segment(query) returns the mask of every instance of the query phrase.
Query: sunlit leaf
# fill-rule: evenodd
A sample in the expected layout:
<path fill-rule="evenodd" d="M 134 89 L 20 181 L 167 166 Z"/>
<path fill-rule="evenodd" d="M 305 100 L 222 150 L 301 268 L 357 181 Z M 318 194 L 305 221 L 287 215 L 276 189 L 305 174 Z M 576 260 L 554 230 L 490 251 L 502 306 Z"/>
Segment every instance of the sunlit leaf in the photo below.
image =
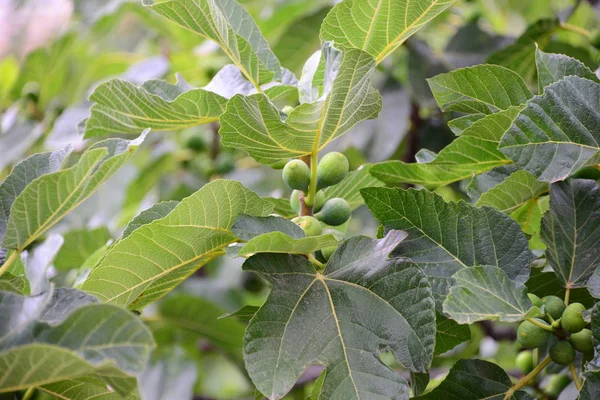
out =
<path fill-rule="evenodd" d="M 505 213 L 510 213 L 532 199 L 536 199 L 541 195 L 547 192 L 549 187 L 547 183 L 538 181 L 529 172 L 520 170 L 512 174 L 501 183 L 481 195 L 476 204 L 478 206 L 488 206 L 493 207 Z"/>
<path fill-rule="evenodd" d="M 131 393 L 124 397 L 113 389 L 106 383 L 99 379 L 90 377 L 84 377 L 82 378 L 63 380 L 58 382 L 37 387 L 39 390 L 57 398 L 64 400 L 85 400 L 93 398 L 95 400 L 135 400 L 140 398 L 136 393 Z"/>
<path fill-rule="evenodd" d="M 367 164 L 355 171 L 350 171 L 341 182 L 333 186 L 328 187 L 323 190 L 326 199 L 337 198 L 342 198 L 346 200 L 352 209 L 358 208 L 360 206 L 364 203 L 362 196 L 360 194 L 360 189 L 367 187 L 374 187 L 383 186 L 384 184 L 373 176 L 372 172 L 374 165 Z"/>
<path fill-rule="evenodd" d="M 227 245 L 237 241 L 230 228 L 236 218 L 242 214 L 257 216 L 267 216 L 272 209 L 271 205 L 235 181 L 216 180 L 206 185 L 194 194 L 180 202 L 166 216 L 141 226 L 113 245 L 99 264 L 81 287 L 106 302 L 139 309 L 161 297 L 199 268 L 215 257 L 223 254 Z"/>
<path fill-rule="evenodd" d="M 330 40 L 343 47 L 361 49 L 372 55 L 379 63 L 388 56 L 428 22 L 453 4 L 455 0 L 412 0 L 408 1 L 378 0 L 371 1 L 361 0 L 344 0 L 335 6 L 322 23 L 321 36 L 324 40 Z"/>
<path fill-rule="evenodd" d="M 538 77 L 538 89 L 539 93 L 543 93 L 545 87 L 559 81 L 565 77 L 573 75 L 588 79 L 594 81 L 599 82 L 598 77 L 584 64 L 578 60 L 562 54 L 545 53 L 538 48 L 536 51 L 536 62 Z"/>
<path fill-rule="evenodd" d="M 106 227 L 101 227 L 94 229 L 78 229 L 67 232 L 63 234 L 64 242 L 54 260 L 54 265 L 57 269 L 68 270 L 72 268 L 78 268 L 97 250 L 104 245 L 111 239 L 111 235 Z"/>

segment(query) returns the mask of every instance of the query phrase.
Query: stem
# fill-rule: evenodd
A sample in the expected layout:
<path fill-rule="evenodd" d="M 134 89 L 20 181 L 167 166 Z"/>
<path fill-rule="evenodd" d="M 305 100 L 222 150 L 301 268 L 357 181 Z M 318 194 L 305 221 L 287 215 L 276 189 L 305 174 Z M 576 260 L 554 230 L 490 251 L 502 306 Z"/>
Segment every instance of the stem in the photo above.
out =
<path fill-rule="evenodd" d="M 305 194 L 301 191 L 299 200 L 300 204 L 300 216 L 313 216 L 313 206 L 312 208 L 313 203 L 309 203 Z M 312 158 L 310 155 L 301 157 L 302 162 L 303 160 L 310 168 Z M 313 179 L 312 176 L 312 169 L 311 172 L 311 183 Z"/>
<path fill-rule="evenodd" d="M 569 369 L 573 378 L 574 383 L 578 391 L 581 391 L 582 387 L 582 385 L 576 370 L 574 363 L 570 363 L 572 364 L 569 364 Z"/>
<path fill-rule="evenodd" d="M 314 203 L 317 190 L 317 183 L 318 161 L 318 150 L 314 150 L 310 157 L 310 165 L 311 175 L 309 188 L 308 193 L 306 200 L 307 205 L 312 206 Z"/>
<path fill-rule="evenodd" d="M 533 318 L 527 318 L 527 321 L 539 327 L 548 331 L 553 332 L 553 330 L 552 326 L 548 325 L 545 324 Z"/>
<path fill-rule="evenodd" d="M 570 289 L 572 289 L 568 286 L 566 289 L 565 295 L 564 298 L 564 302 L 566 306 L 569 304 L 570 296 Z"/>
<path fill-rule="evenodd" d="M 0 276 L 2 276 L 16 260 L 20 254 L 19 250 L 14 250 L 9 257 L 5 262 L 0 269 Z"/>
<path fill-rule="evenodd" d="M 527 375 L 523 378 L 507 391 L 505 395 L 504 400 L 510 399 L 513 394 L 525 386 L 543 370 L 547 366 L 551 363 L 550 357 L 547 357 L 538 365 Z"/>
<path fill-rule="evenodd" d="M 33 396 L 35 392 L 35 387 L 31 387 L 29 388 L 28 388 L 24 395 L 23 394 L 22 400 L 30 400 Z"/>
<path fill-rule="evenodd" d="M 561 23 L 559 27 L 565 30 L 577 33 L 587 38 L 590 38 L 591 34 L 587 29 L 579 27 L 578 26 L 567 23 Z"/>
<path fill-rule="evenodd" d="M 322 263 L 313 256 L 315 255 L 309 254 L 308 253 L 308 258 L 313 264 L 317 265 L 320 269 L 324 269 L 325 268 L 325 264 Z"/>

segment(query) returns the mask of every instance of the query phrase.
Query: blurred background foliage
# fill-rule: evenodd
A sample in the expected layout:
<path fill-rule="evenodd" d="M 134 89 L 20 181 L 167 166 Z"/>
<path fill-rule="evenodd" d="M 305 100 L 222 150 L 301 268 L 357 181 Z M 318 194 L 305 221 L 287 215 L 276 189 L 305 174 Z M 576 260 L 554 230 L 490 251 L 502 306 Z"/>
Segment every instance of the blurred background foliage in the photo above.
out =
<path fill-rule="evenodd" d="M 160 77 L 174 83 L 178 73 L 193 86 L 204 86 L 228 60 L 216 45 L 166 21 L 143 6 L 139 0 L 0 0 L 0 181 L 7 175 L 14 163 L 31 153 L 59 149 L 72 142 L 80 152 L 90 144 L 79 134 L 78 123 L 89 115 L 88 95 L 98 83 L 115 76 L 137 84 Z M 364 121 L 326 150 L 344 151 L 354 170 L 364 164 L 391 159 L 412 160 L 430 157 L 451 142 L 455 135 L 446 124 L 450 117 L 439 112 L 425 80 L 438 73 L 485 62 L 504 65 L 519 72 L 535 90 L 534 46 L 576 57 L 594 70 L 598 67 L 599 55 L 584 33 L 599 27 L 600 6 L 594 1 L 562 0 L 462 0 L 435 19 L 380 65 L 373 82 L 383 95 L 383 109 L 378 120 Z M 253 388 L 244 371 L 241 350 L 245 321 L 243 308 L 236 318 L 218 319 L 247 305 L 261 305 L 269 290 L 258 276 L 241 271 L 241 260 L 221 257 L 196 273 L 169 296 L 142 314 L 154 332 L 158 346 L 141 382 L 147 399 L 244 399 L 253 397 Z M 257 164 L 244 153 L 222 147 L 215 124 L 174 132 L 152 132 L 132 161 L 103 186 L 101 190 L 61 222 L 58 230 L 66 240 L 53 265 L 54 280 L 72 284 L 136 214 L 159 201 L 182 199 L 217 177 L 236 179 L 262 196 L 288 199 L 278 171 Z M 334 3 L 330 0 L 244 0 L 240 1 L 251 13 L 283 65 L 299 75 L 304 61 L 320 46 L 319 31 L 321 22 Z M 498 324 L 484 323 L 471 327 L 471 340 L 435 358 L 432 375 L 440 380 L 446 368 L 459 358 L 478 357 L 492 360 L 509 371 L 514 370 L 514 331 Z M 377 225 L 366 209 L 360 208 L 348 227 L 348 234 L 375 234 Z M 303 399 L 310 395 L 310 388 L 320 371 L 309 369 L 288 398 Z M 464 190 L 457 185 L 437 190 L 449 200 L 465 198 Z"/>

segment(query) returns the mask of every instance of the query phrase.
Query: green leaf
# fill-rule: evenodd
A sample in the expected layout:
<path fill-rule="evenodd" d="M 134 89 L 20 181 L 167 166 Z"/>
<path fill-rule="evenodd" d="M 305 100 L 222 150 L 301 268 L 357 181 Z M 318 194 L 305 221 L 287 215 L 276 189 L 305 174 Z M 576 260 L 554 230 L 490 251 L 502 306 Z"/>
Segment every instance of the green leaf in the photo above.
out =
<path fill-rule="evenodd" d="M 219 319 L 234 317 L 241 321 L 246 322 L 250 321 L 254 316 L 260 307 L 256 306 L 247 305 L 232 313 L 227 313 L 220 316 Z"/>
<path fill-rule="evenodd" d="M 505 180 L 488 191 L 482 194 L 476 204 L 478 206 L 489 206 L 505 213 L 510 213 L 533 199 L 534 200 L 548 191 L 549 187 L 547 183 L 537 181 L 533 175 L 526 171 L 520 170 L 508 176 Z"/>
<path fill-rule="evenodd" d="M 74 268 L 78 268 L 97 250 L 103 246 L 111 239 L 111 235 L 106 227 L 101 227 L 94 229 L 78 229 L 69 231 L 63 234 L 64 242 L 54 260 L 53 265 L 60 270 L 68 270 Z"/>
<path fill-rule="evenodd" d="M 534 399 L 522 391 L 505 397 L 512 385 L 511 379 L 502 368 L 495 364 L 486 361 L 473 359 L 474 360 L 460 360 L 456 362 L 442 383 L 428 394 L 422 396 L 414 397 L 415 400 L 446 400 L 450 398 L 454 398 L 466 400 L 494 400 L 498 399 L 513 400 L 532 400 Z"/>
<path fill-rule="evenodd" d="M 281 65 L 270 49 L 268 43 L 261 34 L 259 28 L 245 9 L 236 0 L 171 0 L 161 1 L 145 0 L 145 5 L 182 27 L 198 34 L 217 43 L 254 86 L 270 82 L 281 77 Z"/>
<path fill-rule="evenodd" d="M 540 310 L 536 308 L 530 313 L 532 306 L 531 300 L 527 297 L 527 290 L 524 284 L 517 283 L 509 278 L 502 269 L 492 266 L 481 266 L 461 270 L 452 276 L 456 283 L 451 288 L 443 304 L 444 313 L 461 324 L 470 324 L 477 321 L 486 320 L 493 320 L 509 322 L 516 322 L 525 318 L 541 315 Z"/>
<path fill-rule="evenodd" d="M 167 352 L 158 353 L 158 357 L 154 357 L 146 368 L 144 372 L 140 377 L 138 386 L 141 393 L 141 398 L 148 400 L 189 399 L 194 397 L 195 384 L 199 377 L 198 365 L 197 361 L 189 355 L 185 353 L 183 349 L 176 347 Z"/>
<path fill-rule="evenodd" d="M 586 371 L 599 372 L 600 370 L 600 303 L 595 303 L 592 309 L 591 323 L 591 327 L 594 345 L 594 358 L 586 364 Z"/>
<path fill-rule="evenodd" d="M 411 388 L 415 396 L 421 395 L 424 392 L 428 385 L 430 380 L 430 376 L 429 373 L 417 373 L 411 372 L 410 374 Z"/>
<path fill-rule="evenodd" d="M 166 324 L 176 327 L 208 339 L 212 343 L 236 358 L 241 358 L 242 341 L 245 327 L 241 322 L 234 318 L 223 319 L 219 318 L 224 314 L 224 310 L 204 299 L 187 294 L 178 294 L 167 298 L 159 304 L 159 325 Z"/>
<path fill-rule="evenodd" d="M 401 161 L 389 161 L 377 164 L 371 169 L 371 173 L 378 179 L 389 185 L 397 185 L 401 183 L 409 183 L 432 187 L 443 186 L 461 180 L 466 179 L 494 168 L 511 162 L 504 154 L 497 149 L 498 144 L 505 131 L 509 128 L 519 112 L 520 107 L 512 107 L 507 110 L 488 115 L 483 118 L 479 119 L 461 133 L 460 137 L 442 150 L 432 161 L 424 163 L 405 163 Z"/>
<path fill-rule="evenodd" d="M 548 247 L 546 254 L 547 262 L 554 270 L 559 280 L 565 287 L 572 288 L 585 287 L 590 276 L 600 264 L 600 230 L 597 225 L 600 220 L 600 185 L 593 180 L 573 179 L 562 182 L 552 184 L 550 188 L 550 209 L 542 219 L 541 239 Z"/>
<path fill-rule="evenodd" d="M 164 202 L 158 203 L 143 211 L 133 219 L 130 222 L 127 226 L 122 235 L 122 239 L 126 238 L 134 231 L 143 225 L 149 224 L 154 220 L 162 218 L 169 214 L 179 203 L 178 201 L 166 201 Z"/>
<path fill-rule="evenodd" d="M 137 148 L 143 140 L 145 135 L 141 135 L 138 139 L 131 141 L 120 139 L 108 139 L 94 144 L 84 152 L 76 164 L 68 168 L 40 176 L 29 183 L 16 198 L 12 204 L 3 246 L 21 251 L 43 234 L 69 212 L 85 200 L 126 162 L 130 159 Z"/>
<path fill-rule="evenodd" d="M 240 215 L 235 221 L 230 230 L 240 239 L 244 241 L 248 241 L 266 233 L 277 232 L 283 233 L 288 236 L 294 239 L 300 239 L 305 237 L 304 231 L 296 224 L 286 219 L 274 216 L 262 217 L 256 217 L 245 215 Z"/>
<path fill-rule="evenodd" d="M 547 46 L 560 23 L 559 19 L 542 19 L 529 26 L 527 29 L 514 43 L 493 54 L 488 58 L 487 63 L 501 65 L 511 70 L 516 72 L 524 78 L 526 82 L 534 82 L 534 77 L 536 72 L 535 51 L 539 47 L 543 48 Z"/>
<path fill-rule="evenodd" d="M 40 390 L 56 398 L 66 400 L 85 400 L 93 398 L 95 400 L 135 400 L 140 398 L 137 394 L 132 393 L 124 397 L 120 394 L 116 392 L 108 385 L 100 379 L 89 377 L 81 377 L 83 378 L 64 380 L 58 382 L 37 387 Z"/>
<path fill-rule="evenodd" d="M 446 317 L 440 313 L 436 313 L 436 344 L 434 354 L 437 355 L 445 353 L 451 350 L 460 344 L 471 339 L 471 333 L 469 327 L 466 325 L 460 325 L 455 321 Z"/>
<path fill-rule="evenodd" d="M 242 214 L 257 216 L 267 216 L 272 209 L 271 205 L 235 181 L 216 180 L 206 185 L 191 196 L 183 200 L 167 215 L 141 226 L 112 246 L 81 287 L 106 302 L 139 309 L 163 296 L 200 267 L 225 252 L 225 248 L 237 238 L 229 229 L 237 217 Z"/>
<path fill-rule="evenodd" d="M 591 296 L 595 298 L 600 298 L 600 268 L 596 268 L 593 273 L 588 279 L 587 288 Z"/>
<path fill-rule="evenodd" d="M 393 254 L 410 258 L 426 273 L 430 280 L 439 306 L 453 283 L 452 276 L 461 269 L 483 265 L 495 266 L 503 270 L 509 278 L 518 282 L 524 282 L 529 275 L 531 257 L 527 241 L 518 224 L 507 216 L 491 208 L 477 208 L 464 202 L 445 202 L 441 196 L 425 190 L 408 190 L 385 188 L 366 188 L 361 191 L 367 205 L 376 218 L 381 222 L 386 230 L 399 229 L 408 232 L 408 240 L 401 242 L 394 250 Z"/>
<path fill-rule="evenodd" d="M 281 232 L 269 232 L 256 237 L 247 242 L 239 251 L 238 256 L 247 257 L 256 253 L 282 253 L 307 255 L 326 247 L 335 246 L 339 243 L 334 235 L 328 234 L 317 236 L 305 237 L 297 239 L 291 237 Z"/>
<path fill-rule="evenodd" d="M 130 380 L 129 376 L 142 371 L 153 346 L 152 336 L 140 319 L 130 312 L 112 305 L 90 304 L 90 296 L 72 289 L 49 292 L 29 298 L 9 293 L 0 293 L 2 307 L 0 313 L 8 331 L 0 335 L 0 392 L 13 391 L 86 376 L 92 374 L 104 380 L 122 394 L 128 393 L 133 387 L 113 386 L 118 382 L 124 384 Z"/>
<path fill-rule="evenodd" d="M 579 393 L 578 400 L 592 400 L 596 399 L 600 397 L 600 374 L 596 372 L 597 373 L 589 373 L 585 374 L 585 378 L 582 389 Z"/>
<path fill-rule="evenodd" d="M 470 114 L 489 114 L 526 103 L 533 95 L 521 77 L 516 73 L 504 67 L 492 65 L 480 65 L 472 67 L 465 68 L 438 75 L 427 80 L 438 104 L 443 111 L 455 111 Z M 496 88 L 492 91 L 488 89 Z"/>
<path fill-rule="evenodd" d="M 529 279 L 526 284 L 528 292 L 537 295 L 539 298 L 550 295 L 554 295 L 564 299 L 566 290 L 558 279 L 554 272 L 543 272 L 543 268 L 531 268 L 531 274 Z M 583 304 L 588 308 L 592 307 L 596 301 L 594 299 L 590 294 L 586 288 L 578 288 L 570 290 L 570 302 L 578 302 Z"/>
<path fill-rule="evenodd" d="M 323 22 L 321 29 L 321 36 L 323 40 L 330 40 L 343 47 L 350 48 L 359 48 L 375 57 L 377 63 L 379 63 L 399 47 L 410 37 L 428 22 L 452 5 L 455 0 L 416 0 L 401 2 L 390 0 L 360 1 L 362 0 L 344 0 L 336 5 Z"/>
<path fill-rule="evenodd" d="M 292 210 L 290 204 L 289 199 L 283 198 L 276 198 L 268 197 L 263 200 L 270 202 L 273 206 L 273 213 L 278 215 L 283 218 L 290 219 L 299 215 Z"/>
<path fill-rule="evenodd" d="M 220 118 L 221 127 L 220 132 L 225 146 L 241 149 L 247 152 L 258 162 L 269 165 L 282 159 L 295 158 L 323 149 L 327 144 L 347 131 L 359 121 L 375 118 L 381 108 L 381 95 L 370 85 L 370 76 L 375 67 L 373 59 L 367 54 L 359 50 L 349 50 L 341 53 L 329 44 L 325 44 L 322 51 L 311 58 L 305 67 L 305 73 L 300 82 L 299 91 L 302 103 L 297 107 L 283 120 L 280 112 L 265 94 L 256 94 L 249 96 L 236 95 L 228 102 L 225 113 Z"/>
<path fill-rule="evenodd" d="M 56 255 L 63 244 L 63 237 L 55 233 L 51 233 L 44 242 L 38 245 L 31 250 L 24 250 L 21 257 L 29 284 L 29 294 L 35 295 L 48 290 L 50 285 L 47 275 L 48 269 L 51 266 Z"/>
<path fill-rule="evenodd" d="M 546 87 L 543 95 L 535 96 L 527 105 L 501 140 L 500 150 L 513 160 L 517 167 L 527 170 L 541 181 L 552 182 L 564 180 L 581 167 L 599 162 L 600 142 L 600 132 L 597 128 L 600 123 L 600 84 L 579 77 L 569 76 L 558 82 Z"/>
<path fill-rule="evenodd" d="M 383 186 L 384 183 L 375 178 L 372 174 L 374 165 L 367 164 L 360 167 L 358 170 L 349 172 L 344 179 L 339 183 L 324 189 L 323 192 L 326 199 L 337 198 L 343 198 L 348 202 L 352 210 L 353 210 L 364 204 L 363 198 L 360 194 L 360 189 L 367 187 L 376 187 Z"/>
<path fill-rule="evenodd" d="M 316 362 L 324 365 L 327 371 L 319 398 L 324 400 L 333 398 L 356 399 L 375 396 L 397 399 L 408 399 L 408 387 L 403 378 L 383 364 L 376 355 L 386 346 L 406 368 L 418 372 L 426 372 L 432 359 L 435 339 L 435 320 L 434 303 L 426 277 L 415 264 L 406 259 L 388 257 L 390 252 L 405 236 L 404 232 L 393 231 L 380 241 L 364 237 L 354 237 L 344 242 L 331 257 L 323 274 L 317 273 L 305 257 L 280 254 L 260 254 L 247 259 L 243 269 L 260 273 L 274 285 L 270 296 L 248 325 L 244 342 L 246 367 L 256 387 L 270 399 L 280 399 L 289 391 L 307 366 Z"/>
<path fill-rule="evenodd" d="M 11 207 L 17 197 L 31 182 L 43 175 L 56 171 L 61 168 L 61 163 L 71 150 L 71 145 L 66 148 L 52 152 L 35 154 L 16 164 L 10 173 L 0 185 L 0 244 L 5 235 L 10 214 Z"/>
<path fill-rule="evenodd" d="M 536 51 L 536 62 L 538 77 L 538 89 L 539 93 L 543 93 L 545 87 L 559 81 L 568 76 L 572 75 L 577 76 L 594 81 L 599 82 L 598 78 L 587 66 L 576 59 L 560 54 L 545 53 L 538 48 Z"/>

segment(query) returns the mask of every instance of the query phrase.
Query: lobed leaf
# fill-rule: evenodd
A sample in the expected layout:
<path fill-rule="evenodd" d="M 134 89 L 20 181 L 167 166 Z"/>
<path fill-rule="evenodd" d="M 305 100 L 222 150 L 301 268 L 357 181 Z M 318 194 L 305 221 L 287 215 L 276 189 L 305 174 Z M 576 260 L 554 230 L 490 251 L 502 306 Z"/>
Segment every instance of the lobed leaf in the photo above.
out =
<path fill-rule="evenodd" d="M 323 248 L 338 245 L 338 240 L 334 235 L 330 234 L 316 236 L 297 238 L 293 238 L 282 232 L 270 232 L 258 236 L 248 241 L 239 251 L 238 256 L 247 257 L 256 253 L 280 253 L 308 255 Z"/>
<path fill-rule="evenodd" d="M 536 62 L 538 78 L 538 89 L 539 93 L 543 93 L 545 87 L 557 82 L 568 76 L 577 76 L 594 81 L 600 82 L 598 78 L 587 66 L 578 60 L 562 54 L 545 53 L 538 48 L 536 50 Z"/>
<path fill-rule="evenodd" d="M 477 208 L 464 202 L 445 202 L 441 196 L 425 190 L 381 188 L 366 188 L 361 191 L 367 205 L 386 230 L 399 229 L 406 231 L 409 239 L 398 244 L 393 253 L 397 256 L 408 257 L 418 265 L 429 278 L 439 306 L 455 280 L 451 277 L 461 269 L 484 265 L 495 266 L 503 270 L 510 279 L 523 284 L 529 275 L 531 256 L 527 241 L 518 224 L 506 215 L 492 208 Z"/>
<path fill-rule="evenodd" d="M 510 213 L 528 202 L 536 199 L 549 190 L 549 184 L 537 181 L 533 175 L 526 171 L 520 170 L 510 175 L 503 181 L 486 192 L 481 195 L 477 201 L 476 205 L 480 207 L 483 206 L 489 206 L 505 213 Z"/>
<path fill-rule="evenodd" d="M 288 392 L 308 365 L 318 362 L 326 367 L 319 398 L 324 399 L 337 398 L 356 399 L 380 396 L 392 399 L 409 399 L 406 381 L 378 360 L 377 353 L 387 346 L 405 367 L 413 371 L 426 371 L 432 359 L 435 339 L 435 322 L 434 303 L 426 277 L 415 264 L 406 259 L 387 256 L 405 235 L 401 232 L 393 231 L 380 241 L 358 236 L 345 241 L 331 257 L 323 274 L 317 273 L 305 257 L 280 254 L 260 254 L 247 259 L 243 269 L 258 272 L 274 285 L 268 300 L 250 321 L 244 341 L 246 367 L 256 387 L 271 399 L 280 399 Z"/>

